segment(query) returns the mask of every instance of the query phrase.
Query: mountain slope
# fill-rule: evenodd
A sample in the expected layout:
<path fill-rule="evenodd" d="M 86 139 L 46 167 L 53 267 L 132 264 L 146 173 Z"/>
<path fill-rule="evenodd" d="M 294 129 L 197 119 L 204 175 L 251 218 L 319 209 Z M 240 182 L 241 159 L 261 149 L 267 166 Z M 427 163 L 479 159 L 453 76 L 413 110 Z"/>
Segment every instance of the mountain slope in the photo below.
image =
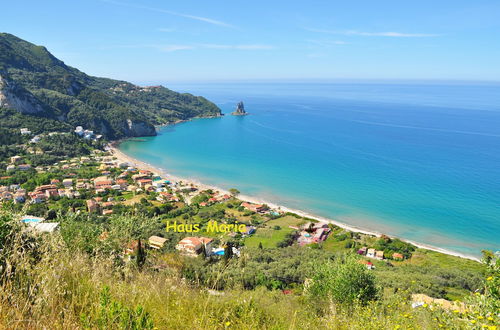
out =
<path fill-rule="evenodd" d="M 0 32 L 0 108 L 14 109 L 25 115 L 41 117 L 66 123 L 70 126 L 83 126 L 112 139 L 133 136 L 156 135 L 155 125 L 197 117 L 221 116 L 220 108 L 202 97 L 178 93 L 161 86 L 142 87 L 123 81 L 104 78 L 93 77 L 67 65 L 55 57 L 44 46 L 37 46 L 10 34 Z"/>

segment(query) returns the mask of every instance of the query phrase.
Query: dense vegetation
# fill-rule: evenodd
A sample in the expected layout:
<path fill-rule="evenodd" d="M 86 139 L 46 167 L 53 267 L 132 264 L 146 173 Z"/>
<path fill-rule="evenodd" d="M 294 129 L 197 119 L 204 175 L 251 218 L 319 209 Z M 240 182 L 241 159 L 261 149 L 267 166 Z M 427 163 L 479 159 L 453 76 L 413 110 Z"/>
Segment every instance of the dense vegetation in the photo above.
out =
<path fill-rule="evenodd" d="M 200 262 L 199 258 L 184 258 L 174 254 L 147 251 L 146 263 L 138 264 L 138 251 L 129 261 L 121 256 L 125 242 L 149 234 L 156 225 L 152 218 L 117 216 L 106 223 L 107 233 L 106 239 L 95 239 L 102 229 L 96 220 L 89 220 L 96 225 L 75 227 L 82 220 L 71 216 L 60 220 L 65 224 L 60 232 L 49 235 L 35 235 L 24 230 L 12 215 L 0 211 L 0 244 L 4 247 L 0 252 L 0 328 L 122 328 L 126 329 L 259 328 L 319 328 L 349 329 L 416 328 L 493 328 L 498 323 L 500 264 L 497 257 L 491 255 L 485 260 L 489 266 L 479 291 L 464 298 L 464 303 L 455 309 L 445 308 L 430 303 L 412 309 L 410 292 L 406 290 L 391 292 L 382 289 L 378 277 L 368 271 L 351 256 L 336 255 L 329 261 L 319 263 L 309 271 L 309 284 L 300 285 L 286 292 L 258 284 L 251 290 L 235 286 L 222 291 L 206 290 L 214 288 L 195 281 L 183 281 L 189 263 Z M 222 279 L 228 271 L 234 271 L 230 260 L 221 260 L 218 275 Z M 90 237 L 95 248 L 87 250 Z M 306 254 L 316 252 L 304 248 Z M 239 276 L 248 276 L 246 272 L 241 272 Z M 262 259 L 270 257 L 263 254 Z"/>
<path fill-rule="evenodd" d="M 76 126 L 83 126 L 109 138 L 119 138 L 127 136 L 155 135 L 154 125 L 201 116 L 220 116 L 220 108 L 202 97 L 197 97 L 190 94 L 180 94 L 160 86 L 143 88 L 127 82 L 89 76 L 74 68 L 68 66 L 48 52 L 46 48 L 32 44 L 9 34 L 0 33 L 0 91 L 6 98 L 3 108 L 7 108 L 9 104 L 24 115 L 2 109 L 0 114 L 2 123 L 10 127 L 29 127 L 34 133 L 65 129 Z"/>

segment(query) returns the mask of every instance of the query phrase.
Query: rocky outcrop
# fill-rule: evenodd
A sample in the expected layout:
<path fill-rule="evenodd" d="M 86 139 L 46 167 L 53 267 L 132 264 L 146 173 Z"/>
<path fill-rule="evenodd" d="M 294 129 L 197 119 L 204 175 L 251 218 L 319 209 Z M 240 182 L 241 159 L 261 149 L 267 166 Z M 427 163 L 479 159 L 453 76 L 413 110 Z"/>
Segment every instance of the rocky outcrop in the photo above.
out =
<path fill-rule="evenodd" d="M 148 123 L 139 121 L 132 121 L 131 119 L 127 119 L 126 123 L 126 127 L 125 131 L 127 136 L 139 137 L 140 136 L 152 136 L 156 135 L 156 130 L 154 126 Z"/>
<path fill-rule="evenodd" d="M 236 111 L 232 112 L 232 115 L 245 115 L 249 114 L 245 111 L 243 102 L 241 100 L 237 105 Z"/>
<path fill-rule="evenodd" d="M 38 100 L 29 92 L 23 88 L 22 88 L 0 76 L 0 107 L 10 108 L 16 110 L 21 113 L 26 114 L 35 114 L 43 112 L 44 110 L 42 106 Z"/>

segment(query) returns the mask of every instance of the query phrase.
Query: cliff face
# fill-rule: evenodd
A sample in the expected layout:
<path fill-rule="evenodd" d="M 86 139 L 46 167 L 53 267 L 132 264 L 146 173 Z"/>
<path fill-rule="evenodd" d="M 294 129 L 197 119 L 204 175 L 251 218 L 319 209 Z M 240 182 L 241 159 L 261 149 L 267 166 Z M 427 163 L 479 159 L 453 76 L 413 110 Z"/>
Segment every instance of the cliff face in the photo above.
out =
<path fill-rule="evenodd" d="M 20 87 L 16 86 L 16 84 L 5 80 L 0 74 L 0 107 L 11 108 L 16 110 L 24 114 L 35 114 L 43 112 L 43 108 L 39 101 L 30 93 L 26 90 Z"/>
<path fill-rule="evenodd" d="M 126 130 L 125 130 L 128 136 L 138 137 L 139 136 L 147 136 L 156 135 L 156 131 L 154 127 L 143 122 L 135 122 L 130 119 L 126 119 L 126 126 L 127 124 Z"/>
<path fill-rule="evenodd" d="M 37 116 L 64 122 L 72 126 L 82 126 L 112 139 L 133 136 L 156 135 L 155 125 L 198 117 L 206 117 L 221 116 L 221 111 L 217 106 L 202 97 L 177 93 L 161 86 L 142 87 L 123 81 L 89 76 L 57 59 L 45 47 L 37 46 L 9 34 L 0 33 L 0 108 L 13 109 L 25 115 Z"/>

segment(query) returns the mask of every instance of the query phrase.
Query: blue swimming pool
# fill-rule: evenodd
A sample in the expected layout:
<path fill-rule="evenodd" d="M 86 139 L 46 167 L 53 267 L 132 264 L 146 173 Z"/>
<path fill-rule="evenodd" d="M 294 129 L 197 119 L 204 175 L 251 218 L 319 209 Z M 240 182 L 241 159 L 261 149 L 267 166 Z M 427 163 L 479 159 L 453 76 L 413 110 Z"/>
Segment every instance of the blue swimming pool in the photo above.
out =
<path fill-rule="evenodd" d="M 24 223 L 38 223 L 42 222 L 42 219 L 38 218 L 23 218 L 22 221 Z"/>

